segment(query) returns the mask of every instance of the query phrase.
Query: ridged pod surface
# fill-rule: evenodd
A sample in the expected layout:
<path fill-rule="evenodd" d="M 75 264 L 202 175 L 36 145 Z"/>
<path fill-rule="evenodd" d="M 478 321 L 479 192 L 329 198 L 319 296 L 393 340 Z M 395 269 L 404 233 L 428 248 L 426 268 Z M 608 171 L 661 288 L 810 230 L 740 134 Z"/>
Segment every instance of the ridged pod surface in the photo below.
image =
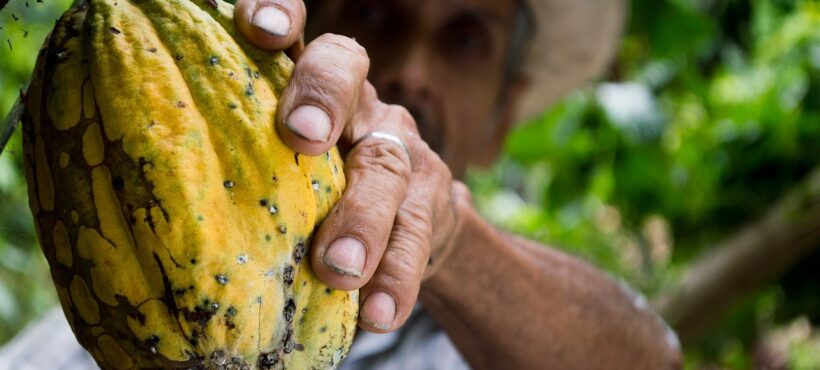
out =
<path fill-rule="evenodd" d="M 24 147 L 31 208 L 63 309 L 77 338 L 103 369 L 171 368 L 218 369 L 324 369 L 337 367 L 347 352 L 354 336 L 358 306 L 358 293 L 331 290 L 316 279 L 306 257 L 312 231 L 338 199 L 344 187 L 343 166 L 336 150 L 317 157 L 299 156 L 285 146 L 275 134 L 274 120 L 277 98 L 289 78 L 292 64 L 285 55 L 260 52 L 244 42 L 234 27 L 232 5 L 215 0 L 91 0 L 65 13 L 43 48 L 27 98 L 24 119 Z"/>

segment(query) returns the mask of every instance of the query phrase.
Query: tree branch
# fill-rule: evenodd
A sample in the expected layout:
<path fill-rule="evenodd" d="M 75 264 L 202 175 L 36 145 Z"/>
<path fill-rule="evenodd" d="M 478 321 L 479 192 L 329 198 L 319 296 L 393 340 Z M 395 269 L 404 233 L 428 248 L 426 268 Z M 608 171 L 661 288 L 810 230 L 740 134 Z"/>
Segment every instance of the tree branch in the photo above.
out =
<path fill-rule="evenodd" d="M 690 343 L 701 335 L 738 301 L 779 276 L 795 263 L 798 259 L 820 245 L 820 168 L 816 168 L 806 179 L 784 197 L 761 219 L 749 225 L 691 264 L 686 275 L 676 287 L 654 301 L 654 305 L 658 311 L 677 332 L 684 343 Z"/>

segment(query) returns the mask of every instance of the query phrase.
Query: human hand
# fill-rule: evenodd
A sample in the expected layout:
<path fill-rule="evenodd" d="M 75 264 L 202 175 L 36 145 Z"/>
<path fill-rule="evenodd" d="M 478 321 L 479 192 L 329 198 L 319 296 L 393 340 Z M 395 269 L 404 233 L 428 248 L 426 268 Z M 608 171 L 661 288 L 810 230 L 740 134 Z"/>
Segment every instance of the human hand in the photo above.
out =
<path fill-rule="evenodd" d="M 431 275 L 451 248 L 459 228 L 458 209 L 469 203 L 469 192 L 463 184 L 453 180 L 449 169 L 420 137 L 413 117 L 403 107 L 381 103 L 373 86 L 366 80 L 370 61 L 364 49 L 350 38 L 325 33 L 299 53 L 290 83 L 281 96 L 276 121 L 277 129 L 283 141 L 294 150 L 305 155 L 320 155 L 337 144 L 346 158 L 347 189 L 315 233 L 311 253 L 312 267 L 320 279 L 332 288 L 347 290 L 361 289 L 360 327 L 371 332 L 388 332 L 396 329 L 406 321 L 416 300 L 422 280 Z M 302 0 L 238 0 L 236 8 L 236 22 L 241 32 L 258 47 L 271 50 L 284 50 L 300 40 L 305 22 L 305 9 Z"/>

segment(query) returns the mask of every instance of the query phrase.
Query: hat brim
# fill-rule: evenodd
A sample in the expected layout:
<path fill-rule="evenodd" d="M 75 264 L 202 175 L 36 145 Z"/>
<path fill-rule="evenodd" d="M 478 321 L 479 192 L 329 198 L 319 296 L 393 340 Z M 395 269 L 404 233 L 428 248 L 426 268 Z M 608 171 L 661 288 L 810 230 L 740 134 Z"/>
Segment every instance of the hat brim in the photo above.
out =
<path fill-rule="evenodd" d="M 525 76 L 528 80 L 528 88 L 522 97 L 516 110 L 517 120 L 528 119 L 542 112 L 548 106 L 570 91 L 597 77 L 605 70 L 614 54 L 623 30 L 627 11 L 627 0 L 525 0 L 535 22 L 535 31 L 523 67 Z"/>

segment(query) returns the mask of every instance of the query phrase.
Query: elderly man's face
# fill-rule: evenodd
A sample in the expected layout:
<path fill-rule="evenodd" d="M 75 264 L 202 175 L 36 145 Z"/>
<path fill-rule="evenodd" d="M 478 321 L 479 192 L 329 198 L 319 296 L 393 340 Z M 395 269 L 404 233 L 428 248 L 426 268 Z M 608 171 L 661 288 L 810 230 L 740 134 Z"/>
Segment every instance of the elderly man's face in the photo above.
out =
<path fill-rule="evenodd" d="M 382 100 L 404 106 L 415 116 L 423 138 L 448 164 L 456 177 L 460 177 L 468 164 L 484 164 L 493 160 L 511 117 L 511 94 L 504 90 L 508 85 L 504 80 L 505 65 L 517 4 L 514 0 L 342 0 L 318 2 L 309 17 L 308 37 L 327 32 L 338 33 L 354 38 L 366 48 L 371 59 L 370 81 L 374 84 Z"/>

